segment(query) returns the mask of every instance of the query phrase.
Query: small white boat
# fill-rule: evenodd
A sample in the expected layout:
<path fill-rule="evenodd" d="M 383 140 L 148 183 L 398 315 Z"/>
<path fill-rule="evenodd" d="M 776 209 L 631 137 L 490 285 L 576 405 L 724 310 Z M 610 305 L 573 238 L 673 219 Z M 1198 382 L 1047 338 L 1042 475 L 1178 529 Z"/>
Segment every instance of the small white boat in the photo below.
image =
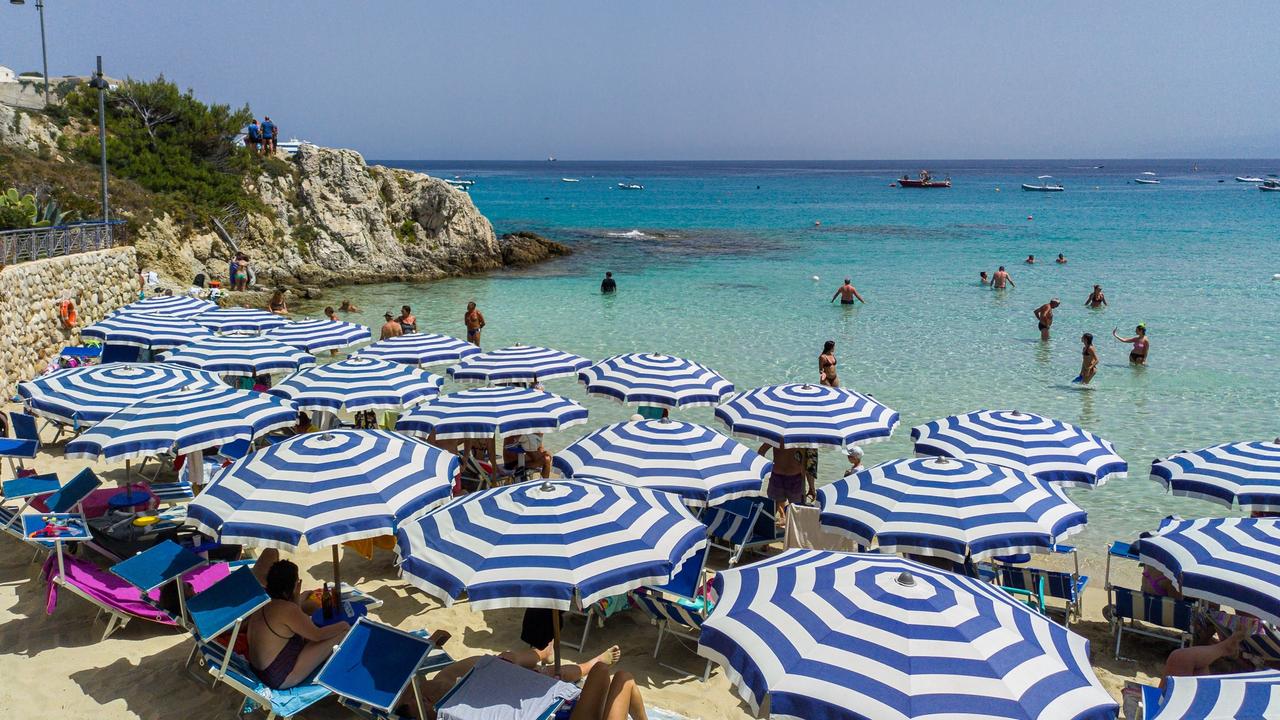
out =
<path fill-rule="evenodd" d="M 458 189 L 465 191 L 469 191 L 470 187 L 474 185 L 475 181 L 471 180 L 467 180 L 456 178 L 450 179 L 445 179 L 444 182 Z"/>
<path fill-rule="evenodd" d="M 1025 183 L 1021 185 L 1024 191 L 1044 192 L 1061 192 L 1066 189 L 1061 183 L 1053 182 L 1046 182 L 1053 177 L 1050 175 L 1041 175 L 1036 178 L 1042 181 L 1046 181 L 1038 185 Z"/>
<path fill-rule="evenodd" d="M 1239 176 L 1235 177 L 1236 182 L 1249 183 L 1256 184 L 1264 182 L 1264 179 L 1260 177 L 1246 176 Z"/>
<path fill-rule="evenodd" d="M 644 186 L 640 184 L 636 183 L 617 183 L 617 189 L 624 190 L 643 190 Z"/>
<path fill-rule="evenodd" d="M 580 182 L 580 180 L 575 178 L 561 178 L 561 182 L 570 183 L 576 183 Z"/>
<path fill-rule="evenodd" d="M 287 141 L 277 141 L 277 149 L 286 153 L 287 155 L 292 156 L 296 154 L 302 145 L 307 144 L 312 144 L 307 141 L 298 139 L 295 137 Z"/>
<path fill-rule="evenodd" d="M 1160 180 L 1154 178 L 1155 172 L 1145 171 L 1140 174 L 1148 177 L 1143 177 L 1135 178 L 1134 182 L 1140 184 L 1160 184 Z"/>
<path fill-rule="evenodd" d="M 1280 180 L 1274 179 L 1268 179 L 1258 186 L 1259 190 L 1264 191 L 1273 191 L 1280 192 Z"/>

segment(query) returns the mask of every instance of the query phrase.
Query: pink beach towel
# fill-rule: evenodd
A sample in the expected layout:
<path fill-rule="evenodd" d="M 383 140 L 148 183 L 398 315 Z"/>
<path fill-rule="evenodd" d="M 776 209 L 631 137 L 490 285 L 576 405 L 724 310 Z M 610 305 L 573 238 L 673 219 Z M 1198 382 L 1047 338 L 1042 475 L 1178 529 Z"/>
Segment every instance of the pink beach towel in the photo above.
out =
<path fill-rule="evenodd" d="M 64 555 L 65 574 L 63 581 L 108 607 L 128 615 L 167 625 L 175 625 L 174 619 L 165 611 L 143 600 L 141 591 L 110 572 L 86 560 L 77 557 Z M 196 569 L 182 578 L 193 587 L 194 593 L 199 593 L 229 574 L 229 566 L 224 562 Z M 58 584 L 53 581 L 53 576 L 57 571 L 57 556 L 51 556 L 46 560 L 42 573 L 47 583 L 46 613 L 52 614 L 57 605 Z M 160 591 L 156 589 L 147 596 L 153 601 L 159 601 Z"/>

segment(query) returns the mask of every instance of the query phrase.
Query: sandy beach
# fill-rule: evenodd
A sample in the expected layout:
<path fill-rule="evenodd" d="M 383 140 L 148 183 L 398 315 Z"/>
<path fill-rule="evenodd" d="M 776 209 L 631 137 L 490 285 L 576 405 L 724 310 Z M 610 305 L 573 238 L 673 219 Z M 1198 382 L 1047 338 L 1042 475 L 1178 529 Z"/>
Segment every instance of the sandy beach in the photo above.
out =
<path fill-rule="evenodd" d="M 63 717 L 111 720 L 181 717 L 191 720 L 226 717 L 238 707 L 242 697 L 226 687 L 209 688 L 208 675 L 198 668 L 193 676 L 182 669 L 192 645 L 187 634 L 138 620 L 101 642 L 104 625 L 88 602 L 63 591 L 53 615 L 45 614 L 46 586 L 30 550 L 7 537 L 8 551 L 0 554 L 0 678 L 0 707 L 37 707 Z M 752 715 L 717 668 L 707 684 L 660 666 L 659 661 L 700 673 L 702 660 L 667 641 L 657 662 L 651 655 L 657 631 L 637 609 L 610 617 L 603 629 L 594 629 L 585 653 L 566 652 L 566 660 L 583 661 L 615 643 L 622 648 L 620 667 L 636 675 L 647 705 L 706 720 L 744 720 Z M 464 602 L 447 608 L 398 579 L 390 552 L 380 552 L 370 561 L 351 551 L 343 551 L 342 576 L 384 602 L 372 615 L 401 629 L 445 629 L 454 636 L 446 648 L 457 658 L 520 647 L 520 610 L 475 612 Z M 1109 627 L 1102 614 L 1106 601 L 1099 558 L 1087 557 L 1084 564 L 1093 575 L 1086 595 L 1084 621 L 1071 627 L 1091 641 L 1093 668 L 1117 701 L 1126 680 L 1153 682 L 1171 645 L 1137 638 L 1126 640 L 1125 654 L 1137 661 L 1115 661 Z M 331 553 L 327 550 L 289 556 L 301 566 L 305 586 L 317 586 L 321 578 L 332 577 Z M 68 478 L 84 464 L 60 457 L 60 445 L 47 446 L 33 466 Z M 303 715 L 308 718 L 344 718 L 352 715 L 334 702 L 326 700 Z M 93 468 L 108 482 L 123 478 L 123 467 L 95 463 Z M 1136 584 L 1136 566 L 1113 568 L 1113 579 Z M 712 555 L 712 566 L 723 566 L 724 556 Z M 582 628 L 573 620 L 567 632 Z"/>

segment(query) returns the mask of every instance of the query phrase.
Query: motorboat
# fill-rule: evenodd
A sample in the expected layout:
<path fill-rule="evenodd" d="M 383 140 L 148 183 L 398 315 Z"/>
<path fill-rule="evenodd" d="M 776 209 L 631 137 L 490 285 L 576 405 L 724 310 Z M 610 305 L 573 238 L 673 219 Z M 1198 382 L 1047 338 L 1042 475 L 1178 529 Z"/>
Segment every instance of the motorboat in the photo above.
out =
<path fill-rule="evenodd" d="M 561 178 L 561 182 L 570 183 L 576 183 L 580 182 L 580 180 L 575 178 Z"/>
<path fill-rule="evenodd" d="M 1258 186 L 1259 190 L 1264 191 L 1280 191 L 1280 180 L 1274 179 L 1268 179 Z"/>
<path fill-rule="evenodd" d="M 475 184 L 475 180 L 469 180 L 461 179 L 455 176 L 453 179 L 445 179 L 444 182 L 459 190 L 468 191 Z"/>
<path fill-rule="evenodd" d="M 917 178 L 913 179 L 905 174 L 899 179 L 896 182 L 899 188 L 951 188 L 951 181 L 949 177 L 942 180 L 937 180 L 933 178 L 928 170 L 921 170 Z"/>
<path fill-rule="evenodd" d="M 643 190 L 644 188 L 643 184 L 633 183 L 617 183 L 617 189 L 624 190 Z"/>
<path fill-rule="evenodd" d="M 1041 175 L 1036 178 L 1043 182 L 1040 184 L 1022 184 L 1023 191 L 1044 192 L 1061 192 L 1066 189 L 1060 182 L 1047 182 L 1053 177 L 1049 175 Z"/>
<path fill-rule="evenodd" d="M 1147 177 L 1144 177 L 1135 178 L 1134 182 L 1140 184 L 1149 184 L 1156 185 L 1161 184 L 1159 180 L 1154 177 L 1156 173 L 1147 171 L 1140 174 Z"/>
<path fill-rule="evenodd" d="M 1234 178 L 1237 182 L 1257 184 L 1265 182 L 1264 178 L 1251 176 L 1238 176 Z"/>

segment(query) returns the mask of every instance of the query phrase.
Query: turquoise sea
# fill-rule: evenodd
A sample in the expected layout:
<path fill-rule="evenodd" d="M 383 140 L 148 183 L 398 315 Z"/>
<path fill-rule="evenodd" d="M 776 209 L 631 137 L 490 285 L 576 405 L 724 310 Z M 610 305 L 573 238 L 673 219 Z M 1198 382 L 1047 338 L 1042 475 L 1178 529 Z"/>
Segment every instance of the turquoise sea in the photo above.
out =
<path fill-rule="evenodd" d="M 758 163 L 387 162 L 442 177 L 475 180 L 470 195 L 499 231 L 531 230 L 572 245 L 575 256 L 527 270 L 421 284 L 392 284 L 338 289 L 299 309 L 312 313 L 347 296 L 363 308 L 357 319 L 377 328 L 383 310 L 411 304 L 423 329 L 461 336 L 464 305 L 474 299 L 487 317 L 486 348 L 518 343 L 546 345 L 597 359 L 619 352 L 656 351 L 690 357 L 716 368 L 743 389 L 777 382 L 817 380 L 816 358 L 825 339 L 836 340 L 841 383 L 873 395 L 901 413 L 903 423 L 891 441 L 867 448 L 869 464 L 911 454 L 909 427 L 940 416 L 977 409 L 1021 409 L 1079 424 L 1113 441 L 1131 467 L 1130 475 L 1095 490 L 1072 490 L 1072 498 L 1089 512 L 1089 529 L 1079 542 L 1092 550 L 1151 527 L 1165 514 L 1221 515 L 1220 506 L 1169 497 L 1146 475 L 1153 457 L 1226 441 L 1271 439 L 1280 434 L 1280 280 L 1280 193 L 1263 193 L 1233 177 L 1280 172 L 1280 161 L 1098 161 L 1082 161 Z M 548 382 L 548 388 L 587 403 L 592 423 L 547 438 L 553 450 L 594 426 L 625 419 L 631 412 L 609 401 L 587 398 L 573 380 Z M 1149 368 L 1127 366 L 1128 347 L 1110 339 L 1112 327 L 1130 335 L 1138 322 L 1147 323 L 1151 340 Z M 1102 365 L 1092 388 L 1075 387 L 1082 331 L 1097 337 Z M 889 188 L 894 178 L 926 168 L 955 182 L 948 191 Z M 1032 310 L 1054 296 L 1062 299 L 1050 344 L 1040 344 Z M 978 285 L 978 273 L 1004 264 L 1018 286 L 1001 294 Z M 828 303 L 846 275 L 869 302 L 852 309 Z M 1047 173 L 1068 187 L 1064 193 L 1024 193 L 1019 185 Z M 843 474 L 845 459 L 829 451 L 819 467 L 824 483 Z M 1083 304 L 1094 283 L 1103 285 L 1110 306 L 1090 311 Z M 605 270 L 613 271 L 620 287 L 616 296 L 600 296 L 597 286 Z M 715 425 L 710 409 L 692 409 L 680 417 Z M 1133 184 L 1143 171 L 1156 172 L 1162 185 Z M 617 190 L 618 182 L 643 183 L 643 191 Z M 1042 263 L 1023 265 L 1029 253 Z M 1069 264 L 1052 262 L 1061 251 Z"/>

